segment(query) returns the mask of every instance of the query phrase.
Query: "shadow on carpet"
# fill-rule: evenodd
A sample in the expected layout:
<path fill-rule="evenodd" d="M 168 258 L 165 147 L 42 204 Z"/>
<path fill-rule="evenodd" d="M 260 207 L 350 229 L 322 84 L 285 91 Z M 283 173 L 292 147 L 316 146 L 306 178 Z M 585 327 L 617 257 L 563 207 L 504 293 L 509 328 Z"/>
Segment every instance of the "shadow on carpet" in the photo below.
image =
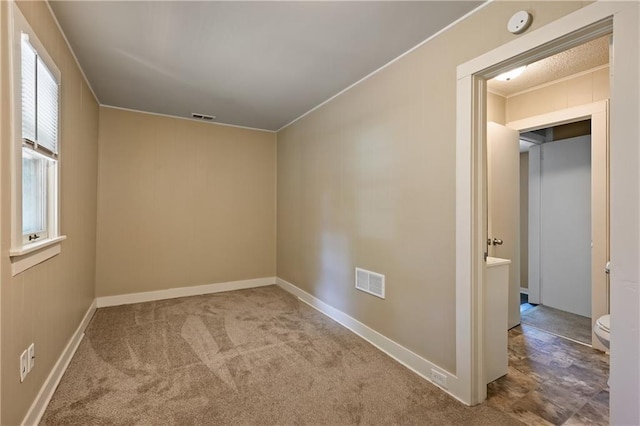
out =
<path fill-rule="evenodd" d="M 468 407 L 404 367 L 351 332 L 277 287 L 269 287 L 98 309 L 42 419 L 42 425 L 253 425 L 340 425 L 359 424 L 452 425 L 508 425 L 521 423 L 487 404 Z"/>
<path fill-rule="evenodd" d="M 522 323 L 559 336 L 568 338 L 580 342 L 591 345 L 591 319 L 589 318 L 542 305 L 533 306 L 527 309 L 521 309 L 521 321 Z"/>

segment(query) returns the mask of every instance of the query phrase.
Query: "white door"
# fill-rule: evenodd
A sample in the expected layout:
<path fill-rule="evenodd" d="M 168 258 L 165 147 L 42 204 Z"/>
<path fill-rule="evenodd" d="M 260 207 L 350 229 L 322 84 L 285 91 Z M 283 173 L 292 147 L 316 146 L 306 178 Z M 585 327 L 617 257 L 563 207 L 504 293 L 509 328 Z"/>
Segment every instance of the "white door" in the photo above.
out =
<path fill-rule="evenodd" d="M 541 150 L 541 156 L 531 155 L 531 159 L 541 158 L 540 171 L 540 205 L 530 205 L 530 209 L 538 209 L 540 216 L 540 265 L 540 303 L 558 309 L 591 318 L 591 141 L 591 136 L 582 136 L 548 143 L 536 148 Z"/>
<path fill-rule="evenodd" d="M 491 242 L 489 249 L 489 256 L 511 260 L 509 267 L 509 288 L 508 327 L 512 328 L 520 323 L 520 243 L 519 148 L 519 132 L 493 122 L 489 122 L 487 126 L 488 215 L 488 238 Z"/>

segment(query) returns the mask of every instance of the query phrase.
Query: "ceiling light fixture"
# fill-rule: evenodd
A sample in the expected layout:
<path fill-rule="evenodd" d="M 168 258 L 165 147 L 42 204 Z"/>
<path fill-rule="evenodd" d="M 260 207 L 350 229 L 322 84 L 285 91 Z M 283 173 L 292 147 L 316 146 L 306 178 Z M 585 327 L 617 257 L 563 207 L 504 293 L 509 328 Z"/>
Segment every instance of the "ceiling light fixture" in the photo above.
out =
<path fill-rule="evenodd" d="M 522 74 L 526 67 L 526 65 L 520 67 L 501 74 L 494 78 L 497 80 L 500 81 L 509 81 L 516 78 L 517 77 Z"/>

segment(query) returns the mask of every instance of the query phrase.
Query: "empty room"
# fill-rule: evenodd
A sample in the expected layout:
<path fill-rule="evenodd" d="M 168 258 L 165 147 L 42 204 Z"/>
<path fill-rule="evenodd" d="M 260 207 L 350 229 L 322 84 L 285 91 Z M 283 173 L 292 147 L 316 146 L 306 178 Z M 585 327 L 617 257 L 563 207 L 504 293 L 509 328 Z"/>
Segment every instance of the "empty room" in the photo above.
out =
<path fill-rule="evenodd" d="M 0 425 L 195 424 L 500 424 L 640 424 L 640 202 L 640 3 L 633 1 L 105 1 L 0 1 Z M 520 320 L 519 293 L 528 281 L 551 295 L 554 287 L 547 275 L 521 278 L 521 238 L 528 238 L 528 259 L 560 259 L 568 251 L 584 254 L 571 269 L 590 271 L 581 282 L 594 309 L 583 317 L 585 339 L 577 341 Z M 575 122 L 585 123 L 592 145 L 584 156 L 593 177 L 582 182 L 587 207 L 570 210 L 574 220 L 556 221 L 568 196 L 537 195 L 531 183 L 521 195 L 520 174 L 549 184 L 554 149 L 571 140 L 549 132 Z M 521 231 L 522 204 L 527 206 L 528 224 L 535 223 L 538 202 L 554 207 L 552 235 Z M 579 241 L 565 246 L 564 232 L 577 221 L 587 224 Z M 522 137 L 535 145 L 524 173 L 519 158 Z M 577 53 L 597 43 L 602 58 L 596 63 Z M 542 80 L 531 75 L 549 64 Z M 495 126 L 506 136 L 495 143 Z"/>

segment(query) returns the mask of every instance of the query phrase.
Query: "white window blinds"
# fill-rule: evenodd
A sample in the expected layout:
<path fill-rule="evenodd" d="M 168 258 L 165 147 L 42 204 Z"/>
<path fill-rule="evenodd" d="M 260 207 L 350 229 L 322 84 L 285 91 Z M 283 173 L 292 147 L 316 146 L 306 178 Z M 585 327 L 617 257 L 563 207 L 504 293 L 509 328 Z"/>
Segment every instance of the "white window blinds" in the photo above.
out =
<path fill-rule="evenodd" d="M 27 35 L 22 36 L 22 83 L 22 136 L 24 140 L 33 143 L 35 149 L 44 151 L 50 155 L 57 155 L 58 149 L 58 83 L 52 74 L 30 44 Z"/>
<path fill-rule="evenodd" d="M 23 139 L 34 141 L 36 140 L 36 71 L 37 55 L 29 43 L 27 37 L 22 35 L 21 49 L 22 65 L 21 69 L 22 77 L 21 85 L 22 97 L 22 135 Z"/>

